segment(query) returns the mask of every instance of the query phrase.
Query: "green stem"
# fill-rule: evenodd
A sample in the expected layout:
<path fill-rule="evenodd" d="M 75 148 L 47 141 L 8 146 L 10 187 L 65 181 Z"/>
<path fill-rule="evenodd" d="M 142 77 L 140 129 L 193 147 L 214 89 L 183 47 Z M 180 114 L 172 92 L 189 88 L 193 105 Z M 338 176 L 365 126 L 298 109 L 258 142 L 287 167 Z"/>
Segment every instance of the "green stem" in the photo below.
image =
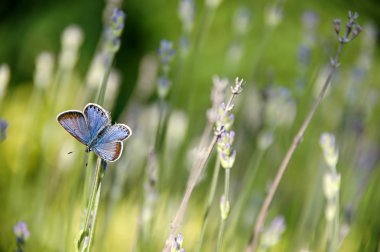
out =
<path fill-rule="evenodd" d="M 156 135 L 155 143 L 154 147 L 157 152 L 159 153 L 160 151 L 163 139 L 164 131 L 167 121 L 168 115 L 166 107 L 167 107 L 166 102 L 167 101 L 163 98 L 160 98 L 159 101 L 159 115 L 157 128 Z"/>
<path fill-rule="evenodd" d="M 334 238 L 333 242 L 335 250 L 336 251 L 338 251 L 338 247 L 339 233 L 339 211 L 340 207 L 339 198 L 339 192 L 338 192 L 335 198 L 336 202 L 335 201 L 336 207 L 336 211 L 334 223 Z"/>
<path fill-rule="evenodd" d="M 236 203 L 233 212 L 232 210 L 231 222 L 231 226 L 230 230 L 234 233 L 235 229 L 239 222 L 239 218 L 243 212 L 243 208 L 244 210 L 249 198 L 253 184 L 255 176 L 259 166 L 260 166 L 262 159 L 265 153 L 265 150 L 259 150 L 258 154 L 257 156 L 253 155 L 252 156 L 248 164 L 247 169 L 247 173 L 244 177 L 243 187 L 242 188 L 242 192 L 239 196 Z"/>
<path fill-rule="evenodd" d="M 90 231 L 89 242 L 88 246 L 87 251 L 90 251 L 90 249 L 92 242 L 94 234 L 96 223 L 97 216 L 99 203 L 101 188 L 101 184 L 99 181 L 99 185 L 97 190 L 94 204 L 94 208 L 93 213 L 94 211 L 93 217 L 91 229 Z M 101 174 L 100 176 L 102 176 Z"/>
<path fill-rule="evenodd" d="M 89 156 L 90 156 L 88 152 L 86 152 L 85 157 L 83 161 L 83 166 L 85 170 L 85 176 L 83 192 L 83 204 L 86 205 L 89 199 L 88 197 L 90 194 L 89 195 L 90 190 L 90 186 L 91 170 L 88 165 L 89 160 Z"/>
<path fill-rule="evenodd" d="M 249 70 L 251 71 L 249 75 L 248 76 L 252 77 L 254 80 L 256 69 L 260 61 L 262 55 L 266 52 L 266 48 L 269 44 L 270 39 L 271 39 L 275 29 L 274 28 L 273 26 L 272 26 L 268 28 L 267 32 L 264 33 L 264 37 L 261 40 L 259 45 L 256 50 L 255 49 L 252 59 L 253 57 L 253 61 L 252 62 Z"/>
<path fill-rule="evenodd" d="M 194 83 L 192 89 L 192 93 L 196 95 L 191 95 L 189 104 L 188 105 L 191 109 L 197 104 L 201 86 L 199 81 L 194 80 L 197 75 L 196 72 L 196 68 L 200 54 L 200 49 L 204 41 L 206 36 L 209 32 L 216 10 L 215 8 L 210 7 L 206 5 L 204 10 L 202 14 L 201 20 L 196 33 L 193 48 L 190 57 L 188 72 L 188 83 Z M 189 118 L 195 118 L 199 115 L 192 113 Z"/>
<path fill-rule="evenodd" d="M 333 232 L 334 227 L 333 227 L 334 225 L 332 220 L 330 220 L 329 222 L 328 220 L 327 227 L 327 242 L 326 251 L 328 252 L 332 252 L 334 251 L 333 246 L 332 238 L 334 231 Z"/>
<path fill-rule="evenodd" d="M 101 183 L 105 168 L 106 168 L 106 163 L 100 158 L 98 158 L 96 168 L 95 176 L 93 182 L 90 199 L 88 203 L 86 216 L 83 228 L 82 233 L 78 241 L 78 246 L 81 252 L 90 251 L 91 244 L 94 231 L 97 212 L 101 187 Z M 88 243 L 84 241 L 88 238 Z M 93 215 L 91 219 L 91 214 Z"/>
<path fill-rule="evenodd" d="M 219 230 L 218 235 L 217 247 L 216 252 L 220 252 L 222 250 L 222 246 L 225 227 L 226 220 L 225 219 L 221 219 L 221 222 Z"/>
<path fill-rule="evenodd" d="M 108 61 L 109 60 L 107 67 L 106 65 L 106 70 L 102 80 L 100 89 L 98 93 L 97 100 L 97 104 L 102 105 L 103 105 L 104 101 L 105 94 L 108 81 L 109 76 L 112 68 L 113 58 L 114 60 L 114 54 L 111 54 L 110 53 Z"/>
<path fill-rule="evenodd" d="M 224 214 L 223 212 L 221 215 L 221 224 L 219 230 L 218 236 L 217 247 L 216 251 L 218 252 L 222 251 L 223 240 L 226 222 L 226 221 L 228 217 L 228 213 L 227 212 L 227 216 L 223 216 Z M 225 169 L 225 179 L 224 198 L 225 196 L 224 203 L 221 204 L 228 204 L 229 206 L 229 195 L 230 177 L 230 168 L 226 168 L 228 169 Z"/>
<path fill-rule="evenodd" d="M 200 252 L 203 244 L 206 228 L 208 224 L 209 214 L 211 207 L 213 201 L 215 196 L 216 186 L 218 181 L 220 166 L 220 160 L 221 159 L 217 158 L 215 164 L 210 190 L 209 194 L 208 199 L 204 213 L 203 222 L 202 226 L 198 245 L 196 250 L 194 251 Z"/>

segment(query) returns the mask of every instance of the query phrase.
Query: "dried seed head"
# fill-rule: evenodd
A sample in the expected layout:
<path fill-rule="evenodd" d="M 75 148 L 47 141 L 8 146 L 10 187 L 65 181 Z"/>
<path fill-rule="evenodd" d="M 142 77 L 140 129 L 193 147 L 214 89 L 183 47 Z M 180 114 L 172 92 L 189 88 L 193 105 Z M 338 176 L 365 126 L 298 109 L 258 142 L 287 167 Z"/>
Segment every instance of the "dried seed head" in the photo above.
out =
<path fill-rule="evenodd" d="M 243 88 L 242 88 L 244 81 L 245 80 L 241 79 L 239 80 L 238 76 L 235 80 L 235 85 L 231 87 L 231 92 L 235 95 L 240 94 L 242 92 Z"/>
<path fill-rule="evenodd" d="M 354 39 L 361 33 L 362 29 L 362 27 L 360 25 L 356 24 L 355 25 L 352 32 L 350 36 L 350 41 Z"/>
<path fill-rule="evenodd" d="M 333 22 L 334 29 L 337 35 L 341 34 L 340 33 L 341 27 L 341 20 L 339 19 L 335 19 Z"/>
<path fill-rule="evenodd" d="M 349 19 L 354 21 L 356 19 L 359 17 L 359 14 L 356 12 L 349 11 L 348 13 L 348 17 Z"/>

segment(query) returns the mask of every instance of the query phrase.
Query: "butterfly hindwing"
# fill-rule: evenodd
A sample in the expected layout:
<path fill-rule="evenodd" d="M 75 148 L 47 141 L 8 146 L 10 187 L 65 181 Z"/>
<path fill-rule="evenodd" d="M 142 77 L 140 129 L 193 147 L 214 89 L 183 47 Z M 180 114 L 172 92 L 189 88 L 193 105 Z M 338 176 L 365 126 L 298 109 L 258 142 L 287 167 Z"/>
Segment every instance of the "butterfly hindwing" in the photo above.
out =
<path fill-rule="evenodd" d="M 126 125 L 124 124 L 115 124 L 113 125 L 107 126 L 99 135 L 97 141 L 97 143 L 105 143 L 117 141 L 123 141 L 129 137 L 132 133 L 131 129 Z"/>
<path fill-rule="evenodd" d="M 87 145 L 90 140 L 90 133 L 84 116 L 82 112 L 74 110 L 69 110 L 71 111 L 66 111 L 61 113 L 57 116 L 57 120 L 62 126 L 68 132 L 79 141 L 84 144 Z"/>
<path fill-rule="evenodd" d="M 91 140 L 98 136 L 98 135 L 106 126 L 110 124 L 110 117 L 107 111 L 97 104 L 90 103 L 85 106 L 84 110 L 84 114 L 87 120 L 88 127 L 90 134 Z"/>
<path fill-rule="evenodd" d="M 107 161 L 113 162 L 119 159 L 121 155 L 123 148 L 123 143 L 118 141 L 114 142 L 100 143 L 95 144 L 91 149 L 98 156 Z"/>

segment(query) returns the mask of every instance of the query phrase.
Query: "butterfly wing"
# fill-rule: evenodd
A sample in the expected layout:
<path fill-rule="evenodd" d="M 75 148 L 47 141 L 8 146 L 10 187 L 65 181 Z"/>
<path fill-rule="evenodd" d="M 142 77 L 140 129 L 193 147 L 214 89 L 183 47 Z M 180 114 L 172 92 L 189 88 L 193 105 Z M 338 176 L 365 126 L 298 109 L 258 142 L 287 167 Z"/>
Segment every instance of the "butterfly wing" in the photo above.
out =
<path fill-rule="evenodd" d="M 90 133 L 84 116 L 82 112 L 80 111 L 73 110 L 69 110 L 61 113 L 57 115 L 57 120 L 62 126 L 68 132 L 79 141 L 85 145 L 89 145 L 88 144 L 90 140 Z"/>
<path fill-rule="evenodd" d="M 91 140 L 95 139 L 98 135 L 106 126 L 110 124 L 110 118 L 109 113 L 100 106 L 96 104 L 92 103 L 90 103 L 85 106 L 84 110 L 84 114 L 87 120 L 88 127 L 90 134 L 90 138 Z"/>
<path fill-rule="evenodd" d="M 123 147 L 123 143 L 119 141 L 115 141 L 117 142 L 98 143 L 92 147 L 92 151 L 98 156 L 107 161 L 113 162 L 119 159 L 122 153 Z"/>
<path fill-rule="evenodd" d="M 108 161 L 116 161 L 121 155 L 123 147 L 122 141 L 128 138 L 132 133 L 131 129 L 127 125 L 123 124 L 115 124 L 107 127 L 99 134 L 97 141 L 92 148 L 95 154 Z"/>
<path fill-rule="evenodd" d="M 124 124 L 113 124 L 115 125 L 107 126 L 99 135 L 97 141 L 97 143 L 105 143 L 117 141 L 123 141 L 127 139 L 132 133 L 131 129 L 126 125 Z"/>

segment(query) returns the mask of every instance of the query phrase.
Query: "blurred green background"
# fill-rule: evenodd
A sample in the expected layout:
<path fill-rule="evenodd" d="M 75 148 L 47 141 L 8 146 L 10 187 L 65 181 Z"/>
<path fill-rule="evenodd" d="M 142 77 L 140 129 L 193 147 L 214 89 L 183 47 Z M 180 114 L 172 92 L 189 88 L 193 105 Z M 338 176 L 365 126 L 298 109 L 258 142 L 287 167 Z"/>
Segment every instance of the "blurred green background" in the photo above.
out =
<path fill-rule="evenodd" d="M 83 213 L 83 146 L 66 133 L 55 120 L 56 114 L 68 109 L 81 110 L 86 103 L 94 101 L 94 92 L 90 90 L 86 79 L 95 53 L 99 49 L 104 23 L 110 17 L 104 12 L 106 4 L 120 6 L 127 15 L 120 48 L 113 65 L 119 74 L 119 87 L 106 103 L 105 108 L 112 112 L 112 120 L 130 125 L 135 133 L 126 143 L 123 157 L 115 164 L 111 164 L 105 178 L 93 251 L 157 251 L 161 249 L 186 186 L 192 159 L 191 151 L 199 141 L 207 121 L 206 112 L 211 103 L 210 96 L 214 75 L 228 78 L 231 84 L 237 75 L 246 81 L 244 92 L 236 101 L 234 130 L 236 134 L 234 146 L 237 153 L 236 162 L 231 171 L 231 217 L 226 227 L 224 251 L 243 251 L 249 239 L 256 214 L 280 162 L 313 102 L 316 91 L 326 76 L 326 68 L 338 45 L 337 38 L 332 26 L 332 19 L 341 18 L 343 31 L 349 9 L 360 13 L 359 22 L 364 28 L 359 37 L 346 45 L 340 59 L 341 64 L 330 89 L 293 158 L 276 195 L 268 216 L 267 227 L 276 216 L 284 216 L 286 228 L 279 242 L 268 251 L 325 251 L 326 234 L 325 201 L 322 187 L 323 177 L 327 170 L 319 143 L 320 134 L 326 131 L 335 134 L 339 154 L 338 171 L 341 175 L 340 202 L 340 251 L 380 251 L 380 242 L 379 149 L 379 57 L 377 28 L 380 24 L 380 1 L 223 1 L 213 12 L 206 8 L 204 1 L 195 1 L 194 27 L 189 35 L 190 53 L 182 58 L 180 38 L 183 33 L 178 15 L 179 1 L 169 0 L 112 1 L 74 0 L 58 1 L 25 0 L 21 1 L 1 1 L 0 6 L 0 63 L 8 63 L 10 71 L 9 85 L 0 103 L 0 118 L 8 122 L 6 139 L 0 143 L 0 201 L 3 207 L 0 213 L 0 251 L 14 251 L 17 243 L 11 228 L 20 219 L 27 223 L 31 233 L 26 245 L 26 251 L 72 251 Z M 186 251 L 194 251 L 199 238 L 204 206 L 208 193 L 216 156 L 213 154 L 191 200 L 181 231 Z M 83 31 L 83 41 L 78 53 L 78 60 L 73 70 L 58 78 L 58 61 L 61 50 L 61 35 L 65 28 L 75 23 Z M 157 51 L 162 39 L 173 41 L 176 54 L 169 74 L 172 84 L 170 93 L 163 105 L 156 93 L 156 79 L 161 74 Z M 55 56 L 53 88 L 40 90 L 34 82 L 37 56 L 45 50 Z M 219 199 L 223 190 L 223 178 L 221 174 L 202 251 L 214 251 L 219 222 Z M 171 116 L 162 136 L 160 150 L 152 154 L 160 112 L 164 105 Z M 238 10 L 243 7 L 249 17 L 247 29 L 239 34 L 239 25 L 233 25 Z M 267 23 L 275 17 L 269 15 L 270 5 L 283 9 L 278 25 Z M 267 131 L 273 136 L 274 142 L 264 151 L 257 143 Z M 248 195 L 246 205 L 237 212 L 233 208 L 247 189 Z M 251 188 L 245 188 L 247 175 L 255 169 Z M 146 186 L 152 175 L 157 185 Z M 156 176 L 148 169 L 157 166 Z M 73 155 L 65 154 L 75 150 Z"/>

